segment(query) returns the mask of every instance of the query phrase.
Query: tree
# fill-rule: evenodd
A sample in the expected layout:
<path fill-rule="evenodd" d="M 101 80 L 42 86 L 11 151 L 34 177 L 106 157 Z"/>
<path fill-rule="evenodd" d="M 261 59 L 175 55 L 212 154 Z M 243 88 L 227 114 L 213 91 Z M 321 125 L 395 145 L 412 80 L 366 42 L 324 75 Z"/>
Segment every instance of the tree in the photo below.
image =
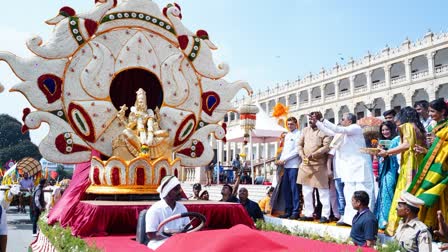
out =
<path fill-rule="evenodd" d="M 42 156 L 39 151 L 37 146 L 30 141 L 29 131 L 22 135 L 21 128 L 22 126 L 20 122 L 14 118 L 8 115 L 4 114 L 0 114 L 0 164 L 3 164 L 7 161 L 11 159 L 18 161 L 26 157 L 31 157 L 40 160 Z"/>

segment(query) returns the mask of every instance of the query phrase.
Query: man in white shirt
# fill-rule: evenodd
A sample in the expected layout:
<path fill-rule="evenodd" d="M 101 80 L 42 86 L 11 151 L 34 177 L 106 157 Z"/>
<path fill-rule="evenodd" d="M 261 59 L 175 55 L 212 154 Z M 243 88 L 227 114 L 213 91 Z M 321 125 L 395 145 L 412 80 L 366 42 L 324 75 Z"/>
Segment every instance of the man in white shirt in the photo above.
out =
<path fill-rule="evenodd" d="M 421 100 L 414 103 L 414 108 L 417 112 L 419 114 L 420 120 L 424 127 L 427 132 L 428 132 L 428 130 L 429 126 L 434 124 L 434 122 L 430 116 L 429 115 L 429 102 L 425 100 Z"/>
<path fill-rule="evenodd" d="M 335 159 L 338 175 L 344 184 L 344 198 L 349 200 L 355 191 L 364 191 L 369 194 L 370 202 L 369 206 L 372 210 L 374 206 L 374 185 L 371 156 L 360 152 L 360 148 L 365 148 L 365 141 L 361 127 L 356 124 L 356 115 L 349 113 L 344 113 L 341 122 L 341 126 L 337 126 L 327 120 L 322 120 L 320 121 L 313 115 L 310 120 L 315 120 L 318 128 L 325 133 L 329 135 L 334 135 L 337 133 L 343 134 L 343 140 L 339 147 L 335 152 Z M 356 210 L 354 210 L 350 204 L 346 204 L 342 221 L 346 224 L 351 225 L 353 218 L 356 214 Z"/>
<path fill-rule="evenodd" d="M 301 162 L 298 151 L 298 143 L 300 135 L 300 132 L 297 128 L 297 119 L 294 117 L 289 117 L 287 120 L 287 124 L 289 131 L 285 137 L 283 149 L 280 157 L 276 164 L 284 166 L 284 174 L 282 178 L 282 193 L 285 199 L 285 214 L 278 217 L 282 218 L 299 219 L 299 187 L 296 182 L 297 180 L 298 168 Z"/>
<path fill-rule="evenodd" d="M 182 191 L 179 180 L 174 176 L 167 176 L 162 179 L 160 186 L 157 189 L 160 195 L 161 200 L 152 205 L 147 212 L 145 218 L 146 228 L 146 232 L 150 240 L 147 247 L 154 249 L 161 245 L 167 237 L 159 233 L 157 233 L 159 224 L 166 219 L 177 214 L 188 212 L 185 206 L 177 201 L 181 199 L 181 191 Z M 180 230 L 186 226 L 190 222 L 189 218 L 185 217 L 168 222 L 164 227 L 164 229 L 176 230 Z"/>

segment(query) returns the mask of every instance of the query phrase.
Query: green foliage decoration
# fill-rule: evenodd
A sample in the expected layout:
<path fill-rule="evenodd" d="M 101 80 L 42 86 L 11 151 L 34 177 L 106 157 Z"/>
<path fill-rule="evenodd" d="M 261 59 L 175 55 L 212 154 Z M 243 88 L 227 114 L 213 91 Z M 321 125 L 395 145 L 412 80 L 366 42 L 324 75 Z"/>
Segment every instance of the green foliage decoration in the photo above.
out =
<path fill-rule="evenodd" d="M 48 225 L 47 223 L 46 212 L 43 212 L 38 222 L 39 227 L 41 233 L 47 237 L 51 244 L 55 247 L 56 251 L 65 252 L 77 252 L 81 251 L 86 252 L 101 252 L 102 250 L 98 248 L 95 244 L 91 246 L 79 237 L 73 236 L 70 227 L 66 228 L 62 227 L 58 222 L 53 225 Z"/>

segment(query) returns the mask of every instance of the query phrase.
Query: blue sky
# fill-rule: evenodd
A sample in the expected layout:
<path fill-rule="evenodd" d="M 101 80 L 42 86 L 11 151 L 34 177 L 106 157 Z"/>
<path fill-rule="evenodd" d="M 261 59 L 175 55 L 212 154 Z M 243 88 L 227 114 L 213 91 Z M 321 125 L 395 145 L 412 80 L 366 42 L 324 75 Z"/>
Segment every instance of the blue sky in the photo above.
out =
<path fill-rule="evenodd" d="M 448 21 L 446 17 L 448 2 L 440 0 L 428 1 L 398 1 L 306 0 L 281 0 L 277 1 L 269 0 L 253 1 L 245 0 L 216 0 L 210 1 L 188 0 L 179 0 L 183 15 L 183 23 L 193 31 L 204 29 L 208 31 L 210 38 L 219 48 L 215 54 L 216 62 L 225 61 L 230 65 L 230 72 L 226 79 L 233 81 L 241 79 L 249 81 L 255 91 L 289 80 L 294 80 L 311 72 L 318 73 L 322 67 L 329 69 L 337 63 L 344 64 L 351 56 L 355 59 L 360 58 L 368 52 L 377 53 L 387 44 L 392 47 L 399 46 L 407 36 L 412 42 L 421 37 L 430 29 L 436 33 L 448 30 Z M 94 0 L 41 0 L 37 1 L 15 0 L 3 5 L 0 17 L 0 51 L 10 51 L 21 56 L 31 55 L 25 45 L 25 40 L 33 34 L 40 34 L 44 40 L 50 35 L 52 27 L 46 25 L 43 21 L 56 15 L 60 7 L 67 5 L 72 7 L 80 13 L 92 7 Z M 5 92 L 0 95 L 0 113 L 7 113 L 17 118 L 21 117 L 23 107 L 29 106 L 24 98 L 19 94 Z M 0 82 L 8 89 L 18 81 L 4 62 L 0 62 Z M 38 143 L 48 129 L 44 128 L 31 134 L 33 141 Z M 161 8 L 169 1 L 156 0 Z"/>

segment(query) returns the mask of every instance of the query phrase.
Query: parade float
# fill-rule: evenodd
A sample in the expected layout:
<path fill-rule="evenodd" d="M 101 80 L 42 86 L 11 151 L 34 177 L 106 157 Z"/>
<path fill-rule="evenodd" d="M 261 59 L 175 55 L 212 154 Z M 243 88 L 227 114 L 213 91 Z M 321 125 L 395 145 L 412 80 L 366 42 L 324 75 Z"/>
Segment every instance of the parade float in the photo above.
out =
<path fill-rule="evenodd" d="M 139 211 L 148 207 L 151 202 L 134 200 L 153 200 L 158 198 L 156 189 L 164 175 L 183 177 L 182 167 L 208 165 L 214 154 L 209 142 L 211 137 L 225 141 L 226 125 L 221 123 L 225 114 L 234 109 L 230 102 L 241 89 L 253 93 L 248 83 L 243 81 L 229 82 L 223 78 L 229 71 L 228 64 L 214 64 L 212 51 L 217 49 L 206 31 L 200 30 L 194 33 L 182 24 L 181 6 L 170 3 L 161 9 L 155 2 L 147 0 L 97 0 L 91 10 L 78 13 L 70 7 L 62 7 L 54 18 L 47 20 L 47 24 L 55 28 L 47 40 L 37 36 L 27 39 L 26 46 L 35 55 L 25 59 L 8 52 L 0 52 L 0 60 L 5 61 L 22 82 L 12 87 L 10 91 L 22 93 L 34 108 L 23 108 L 23 132 L 39 128 L 42 123 L 48 124 L 49 132 L 39 145 L 39 151 L 47 160 L 58 163 L 78 163 L 72 182 L 62 197 L 49 214 L 48 224 L 60 223 L 63 227 L 71 227 L 72 234 L 80 237 L 111 235 L 115 233 L 134 233 Z M 47 239 L 41 232 L 32 249 L 40 250 Z M 233 225 L 238 223 L 221 223 L 211 220 L 206 223 L 206 227 Z M 242 207 L 238 206 L 244 217 L 242 223 L 251 225 Z M 129 210 L 136 214 L 130 218 Z M 211 206 L 209 216 L 215 207 Z"/>

